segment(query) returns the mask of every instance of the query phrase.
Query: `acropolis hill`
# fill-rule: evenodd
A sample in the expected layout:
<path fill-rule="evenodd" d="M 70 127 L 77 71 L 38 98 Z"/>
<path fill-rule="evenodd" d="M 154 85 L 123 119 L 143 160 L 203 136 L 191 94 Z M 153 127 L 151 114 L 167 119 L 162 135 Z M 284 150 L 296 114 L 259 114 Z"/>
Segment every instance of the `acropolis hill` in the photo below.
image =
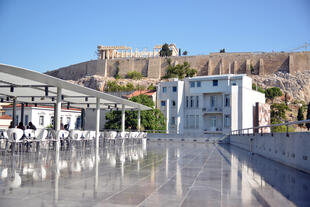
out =
<path fill-rule="evenodd" d="M 286 72 L 293 74 L 298 71 L 301 72 L 306 70 L 310 70 L 310 52 L 295 52 L 289 53 L 285 52 L 261 53 L 240 52 L 236 53 L 210 53 L 209 55 L 187 56 L 173 56 L 169 57 L 173 65 L 186 61 L 189 62 L 192 67 L 198 70 L 198 75 L 204 75 L 225 74 L 229 73 L 238 74 L 245 73 L 251 75 L 257 75 L 272 74 L 278 71 Z M 159 57 L 157 52 L 160 50 L 154 51 L 153 57 L 151 54 L 142 56 L 141 52 L 137 58 L 137 52 L 130 52 L 130 47 L 125 47 L 125 51 L 121 49 L 122 53 L 115 50 L 107 50 L 104 56 L 98 45 L 98 59 L 84 62 L 72 65 L 55 70 L 47 72 L 47 74 L 67 80 L 77 80 L 85 76 L 98 75 L 106 77 L 113 77 L 118 72 L 120 76 L 126 76 L 131 71 L 136 71 L 141 73 L 146 77 L 158 79 L 165 75 L 166 69 L 168 65 L 167 58 Z M 115 53 L 111 51 L 116 51 Z"/>
<path fill-rule="evenodd" d="M 225 74 L 229 73 L 236 74 L 247 74 L 252 76 L 253 80 L 263 87 L 277 86 L 294 98 L 306 101 L 310 101 L 310 52 L 269 52 L 253 53 L 249 52 L 223 53 L 210 53 L 209 55 L 187 56 L 178 56 L 178 51 L 172 43 L 169 47 L 173 52 L 172 57 L 159 57 L 160 46 L 155 46 L 153 51 L 148 52 L 144 51 L 140 52 L 134 51 L 129 47 L 121 46 L 98 46 L 98 59 L 80 63 L 61 68 L 56 70 L 47 72 L 47 74 L 63 79 L 77 81 L 83 79 L 83 84 L 103 91 L 107 79 L 111 79 L 118 73 L 121 77 L 125 77 L 131 71 L 137 71 L 143 74 L 148 80 L 145 84 L 151 79 L 159 81 L 161 77 L 165 75 L 168 64 L 168 59 L 170 59 L 172 65 L 181 64 L 186 61 L 190 63 L 191 67 L 197 69 L 199 75 L 206 75 Z M 89 80 L 84 79 L 86 76 L 90 77 L 94 76 L 96 77 Z M 86 83 L 91 81 L 92 83 Z"/>

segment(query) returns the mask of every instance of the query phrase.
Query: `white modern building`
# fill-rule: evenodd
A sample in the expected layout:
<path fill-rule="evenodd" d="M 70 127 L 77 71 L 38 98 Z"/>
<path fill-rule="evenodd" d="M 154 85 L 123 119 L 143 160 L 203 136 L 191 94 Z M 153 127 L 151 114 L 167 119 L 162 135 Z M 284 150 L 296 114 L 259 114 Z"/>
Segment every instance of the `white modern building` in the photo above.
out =
<path fill-rule="evenodd" d="M 171 133 L 188 134 L 219 133 L 228 133 L 232 130 L 253 127 L 254 117 L 254 109 L 256 103 L 265 103 L 265 94 L 252 90 L 252 79 L 244 74 L 238 75 L 229 74 L 227 75 L 201 76 L 191 78 L 187 78 L 183 80 L 171 79 L 166 82 L 161 82 L 158 87 L 158 101 L 160 104 L 160 110 L 165 114 L 167 121 L 167 132 Z"/>
<path fill-rule="evenodd" d="M 25 126 L 30 122 L 32 122 L 36 127 L 37 128 L 44 128 L 51 127 L 53 126 L 54 118 L 54 108 L 51 106 L 36 106 L 34 105 L 24 106 L 24 116 L 23 121 L 21 117 L 22 116 L 21 111 L 21 104 L 18 104 L 16 108 L 16 121 L 17 125 L 22 120 Z M 64 125 L 68 124 L 70 130 L 71 129 L 76 129 L 80 128 L 81 124 L 81 110 L 79 109 L 72 108 L 66 109 L 68 108 L 62 108 L 61 111 L 60 119 L 60 123 Z M 10 106 L 4 106 L 3 108 L 6 114 L 12 117 L 13 109 L 12 105 L 8 105 Z"/>

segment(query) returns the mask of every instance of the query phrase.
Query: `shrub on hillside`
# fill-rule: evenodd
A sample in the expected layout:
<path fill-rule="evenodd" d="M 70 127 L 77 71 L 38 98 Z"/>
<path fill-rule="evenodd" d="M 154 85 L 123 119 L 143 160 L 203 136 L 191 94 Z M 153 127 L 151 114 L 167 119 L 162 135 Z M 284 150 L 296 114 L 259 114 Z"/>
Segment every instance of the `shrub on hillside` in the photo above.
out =
<path fill-rule="evenodd" d="M 129 79 L 138 80 L 142 79 L 143 76 L 140 72 L 134 71 L 130 72 L 128 72 L 127 76 Z"/>

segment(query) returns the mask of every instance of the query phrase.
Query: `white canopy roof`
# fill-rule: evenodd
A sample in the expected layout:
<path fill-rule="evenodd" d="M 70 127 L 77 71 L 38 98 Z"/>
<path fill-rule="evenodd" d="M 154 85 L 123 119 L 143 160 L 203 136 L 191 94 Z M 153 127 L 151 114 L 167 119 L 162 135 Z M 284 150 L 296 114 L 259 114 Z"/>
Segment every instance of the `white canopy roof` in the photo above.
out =
<path fill-rule="evenodd" d="M 57 91 L 57 87 L 62 89 L 63 101 L 61 102 L 69 104 L 70 107 L 83 108 L 96 108 L 96 98 L 100 98 L 100 109 L 111 109 L 113 110 L 121 108 L 123 103 L 125 105 L 125 109 L 130 110 L 150 110 L 151 108 L 131 101 L 108 94 L 59 79 L 48 75 L 26 69 L 8 65 L 0 64 L 0 98 L 2 101 L 6 101 L 8 97 L 16 97 L 18 102 L 43 104 L 50 105 L 56 103 Z"/>

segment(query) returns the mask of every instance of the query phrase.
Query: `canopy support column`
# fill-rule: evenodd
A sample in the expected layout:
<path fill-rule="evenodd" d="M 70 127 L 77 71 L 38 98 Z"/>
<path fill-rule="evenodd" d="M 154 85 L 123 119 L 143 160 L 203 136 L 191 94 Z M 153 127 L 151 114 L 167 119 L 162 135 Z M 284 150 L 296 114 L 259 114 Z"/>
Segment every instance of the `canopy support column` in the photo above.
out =
<path fill-rule="evenodd" d="M 96 100 L 96 148 L 100 147 L 99 146 L 99 136 L 100 120 L 100 98 L 97 97 Z"/>
<path fill-rule="evenodd" d="M 141 111 L 142 110 L 138 109 L 138 130 L 140 133 L 141 129 Z"/>
<path fill-rule="evenodd" d="M 169 105 L 169 99 L 167 99 L 166 104 L 166 134 L 169 134 L 169 122 L 170 120 L 169 121 L 170 115 L 169 108 L 170 110 Z"/>
<path fill-rule="evenodd" d="M 57 96 L 56 105 L 55 110 L 56 108 L 54 120 L 55 120 L 55 130 L 58 131 L 60 130 L 60 123 L 61 111 L 62 95 L 62 91 L 60 87 L 57 87 Z"/>
<path fill-rule="evenodd" d="M 122 113 L 121 128 L 121 132 L 125 132 L 125 106 L 126 105 L 122 104 Z"/>
<path fill-rule="evenodd" d="M 85 109 L 82 109 L 81 112 L 81 130 L 85 130 Z"/>
<path fill-rule="evenodd" d="M 26 123 L 24 123 L 24 108 L 25 104 L 23 102 L 21 105 L 21 123 L 22 121 L 23 125 L 26 125 Z"/>
<path fill-rule="evenodd" d="M 12 118 L 13 124 L 14 129 L 17 125 L 16 114 L 16 98 L 13 98 L 13 113 L 12 111 L 13 116 Z"/>

